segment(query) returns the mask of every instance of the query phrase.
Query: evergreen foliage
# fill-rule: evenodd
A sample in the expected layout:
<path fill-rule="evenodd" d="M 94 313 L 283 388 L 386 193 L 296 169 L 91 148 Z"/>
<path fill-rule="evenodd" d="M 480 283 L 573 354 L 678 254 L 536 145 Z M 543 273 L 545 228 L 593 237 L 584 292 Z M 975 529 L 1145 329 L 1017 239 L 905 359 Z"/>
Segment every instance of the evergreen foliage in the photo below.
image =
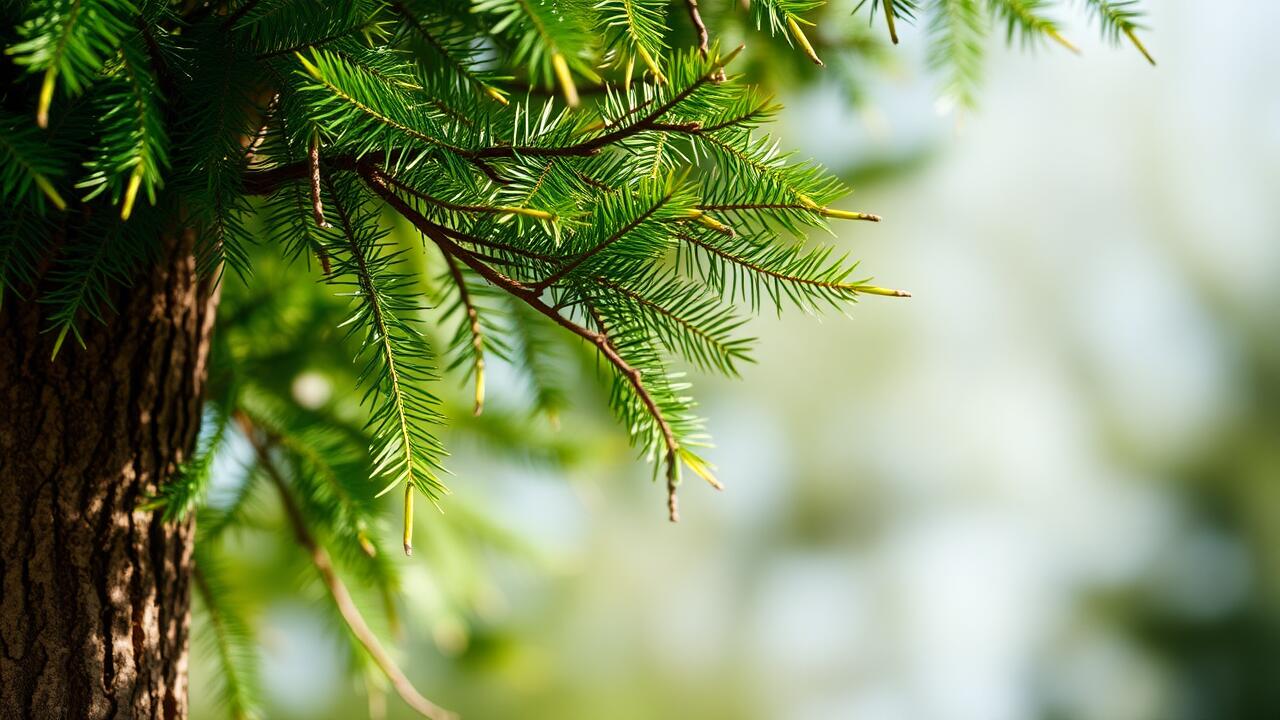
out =
<path fill-rule="evenodd" d="M 228 529 L 272 526 L 264 507 L 280 507 L 309 573 L 323 584 L 350 638 L 360 672 L 380 672 L 404 700 L 428 717 L 444 715 L 409 685 L 363 618 L 380 606 L 380 624 L 395 627 L 401 580 L 386 552 L 377 491 L 404 491 L 404 549 L 412 550 L 413 500 L 420 494 L 446 511 L 440 524 L 462 517 L 477 545 L 505 543 L 502 535 L 446 495 L 444 428 L 474 421 L 449 410 L 450 378 L 473 384 L 472 414 L 494 418 L 473 428 L 506 448 L 559 458 L 568 450 L 530 437 L 528 418 L 486 404 L 486 364 L 502 361 L 525 375 L 531 410 L 555 421 L 572 403 L 565 375 L 583 348 L 606 381 L 607 400 L 634 446 L 664 480 L 670 520 L 678 519 L 676 491 L 686 470 L 719 488 L 711 466 L 697 453 L 708 441 L 680 364 L 734 376 L 752 357 L 743 322 L 762 305 L 843 312 L 864 295 L 905 296 L 858 277 L 856 266 L 828 245 L 808 245 L 804 235 L 835 220 L 880 220 L 839 206 L 849 189 L 815 163 L 796 160 L 760 129 L 780 108 L 734 70 L 740 51 L 715 40 L 740 34 L 821 65 L 834 39 L 814 31 L 831 8 L 820 0 L 773 0 L 670 3 L 659 0 L 239 0 L 208 2 L 149 0 L 24 0 L 1 5 L 8 81 L 0 114 L 0 295 L 44 304 L 52 353 L 115 310 L 112 299 L 179 234 L 193 233 L 202 272 L 236 271 L 246 296 L 225 302 L 216 336 L 214 386 L 196 456 L 145 506 L 175 520 L 199 512 L 198 589 L 210 648 L 224 666 L 224 703 L 234 717 L 254 717 L 253 622 L 241 616 L 218 558 Z M 1069 47 L 1056 18 L 1073 3 L 1021 0 L 866 0 L 838 9 L 882 16 L 894 44 L 902 23 L 927 20 L 930 63 L 944 76 L 946 94 L 972 104 L 989 31 L 998 24 L 1028 45 L 1046 37 Z M 1137 3 L 1082 0 L 1106 38 L 1140 44 Z M 342 398 L 302 403 L 285 369 L 320 366 L 347 383 Z M 225 487 L 210 487 L 216 463 L 236 447 L 247 468 Z M 390 232 L 393 226 L 412 229 L 419 242 L 404 244 Z"/>

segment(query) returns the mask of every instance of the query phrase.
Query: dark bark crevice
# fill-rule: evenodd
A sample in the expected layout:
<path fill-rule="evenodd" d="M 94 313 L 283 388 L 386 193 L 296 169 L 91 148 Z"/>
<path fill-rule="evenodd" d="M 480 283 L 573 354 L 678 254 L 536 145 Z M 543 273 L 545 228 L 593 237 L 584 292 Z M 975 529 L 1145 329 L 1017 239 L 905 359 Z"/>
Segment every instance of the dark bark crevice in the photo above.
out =
<path fill-rule="evenodd" d="M 136 509 L 190 454 L 197 434 L 217 292 L 197 275 L 191 236 L 170 240 L 159 263 L 113 296 L 116 312 L 105 325 L 88 320 L 84 326 L 85 349 L 68 342 L 56 360 L 49 360 L 53 337 L 45 332 L 39 304 L 8 298 L 0 309 L 0 718 L 185 718 L 192 523 L 164 524 L 157 515 Z"/>

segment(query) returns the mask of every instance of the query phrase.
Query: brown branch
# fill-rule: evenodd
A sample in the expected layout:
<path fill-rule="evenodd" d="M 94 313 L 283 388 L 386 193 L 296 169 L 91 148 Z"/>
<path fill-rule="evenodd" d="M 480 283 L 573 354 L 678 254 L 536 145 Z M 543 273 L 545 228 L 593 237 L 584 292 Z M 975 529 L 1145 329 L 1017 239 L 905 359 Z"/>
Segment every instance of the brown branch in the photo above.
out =
<path fill-rule="evenodd" d="M 242 412 L 236 412 L 236 418 L 252 446 L 265 474 L 278 491 L 286 517 L 299 543 L 307 553 L 352 634 L 364 648 L 403 700 L 414 710 L 430 720 L 456 720 L 455 714 L 436 705 L 421 695 L 383 647 L 376 635 L 368 625 L 346 586 L 338 575 L 327 551 L 316 539 L 308 528 L 303 514 L 270 454 L 270 448 L 263 440 L 250 418 Z"/>
<path fill-rule="evenodd" d="M 710 128 L 701 127 L 697 122 L 679 123 L 661 123 L 659 119 L 704 84 L 715 80 L 718 72 L 739 53 L 741 46 L 718 62 L 711 71 L 636 122 L 579 143 L 558 147 L 546 147 L 499 145 L 473 150 L 442 144 L 433 138 L 422 138 L 468 161 L 493 182 L 502 186 L 510 183 L 484 160 L 514 157 L 518 155 L 533 157 L 578 157 L 596 155 L 605 147 L 646 131 L 698 134 L 721 129 L 746 120 L 763 110 L 763 107 L 741 117 L 720 123 Z M 245 193 L 259 195 L 268 194 L 282 183 L 304 177 L 308 171 L 307 166 L 293 163 L 262 171 L 252 171 L 244 175 Z M 374 164 L 383 164 L 383 153 L 372 153 L 365 157 L 341 156 L 325 159 L 326 163 L 342 169 L 353 169 L 358 162 L 367 161 Z M 579 178 L 601 190 L 612 190 L 608 186 L 576 172 Z"/>
<path fill-rule="evenodd" d="M 697 0 L 686 0 L 686 5 L 691 21 L 698 36 L 699 43 L 698 46 L 700 54 L 704 59 L 708 57 L 709 51 L 709 36 L 707 28 L 701 17 Z"/>
<path fill-rule="evenodd" d="M 593 344 L 606 359 L 631 386 L 658 428 L 666 448 L 666 465 L 669 496 L 669 516 L 672 521 L 679 521 L 674 491 L 678 476 L 678 457 L 679 445 L 672 429 L 655 400 L 643 383 L 642 373 L 631 365 L 619 354 L 599 316 L 591 309 L 601 331 L 594 331 L 565 317 L 541 299 L 539 291 L 504 275 L 485 264 L 450 238 L 446 228 L 430 221 L 418 212 L 392 190 L 385 174 L 369 164 L 363 164 L 360 171 L 370 188 L 398 213 L 434 242 L 444 255 L 452 255 L 493 285 L 503 290 L 562 327 Z"/>
<path fill-rule="evenodd" d="M 576 169 L 570 168 L 570 170 L 578 179 L 591 186 L 599 190 L 606 192 L 613 192 L 614 188 L 586 174 L 581 172 Z"/>
<path fill-rule="evenodd" d="M 677 486 L 679 482 L 679 462 L 678 457 L 679 445 L 669 424 L 654 400 L 641 384 L 641 374 L 637 369 L 631 369 L 632 376 L 628 376 L 641 400 L 657 425 L 664 442 L 666 453 L 665 461 L 668 515 L 669 521 L 674 523 L 679 521 Z M 608 330 L 603 318 L 597 309 L 585 300 L 584 305 L 592 318 L 600 329 L 600 335 L 605 338 L 607 348 L 617 354 L 608 338 Z"/>
<path fill-rule="evenodd" d="M 324 37 L 311 41 L 277 50 L 260 53 L 255 56 L 255 60 L 264 60 L 293 54 L 309 48 L 313 48 L 333 42 L 347 36 L 362 32 L 376 24 L 376 21 L 369 21 L 336 32 Z"/>
<path fill-rule="evenodd" d="M 437 98 L 432 98 L 427 101 L 443 114 L 447 116 L 454 121 L 471 129 L 475 129 L 475 123 L 470 119 L 441 100 Z"/>
<path fill-rule="evenodd" d="M 314 133 L 308 151 L 309 173 L 309 180 L 312 204 L 312 211 L 315 223 L 320 228 L 327 228 L 331 227 L 325 218 L 321 193 L 321 177 L 319 135 Z"/>
<path fill-rule="evenodd" d="M 693 236 L 677 232 L 676 238 L 697 246 L 726 260 L 756 273 L 778 281 L 823 288 L 846 293 L 879 295 L 893 297 L 911 297 L 908 292 L 854 283 L 823 281 L 777 272 L 723 250 Z"/>
<path fill-rule="evenodd" d="M 686 123 L 651 123 L 648 130 L 674 133 L 695 134 L 701 131 L 702 127 L 699 122 L 694 121 Z"/>
<path fill-rule="evenodd" d="M 530 298 L 537 300 L 536 295 L 531 295 L 531 287 L 502 274 L 478 261 L 471 252 L 457 244 L 451 236 L 461 234 L 450 229 L 433 222 L 421 214 L 392 190 L 390 182 L 386 174 L 370 164 L 361 164 L 359 172 L 370 188 L 393 208 L 398 213 L 410 221 L 416 228 L 440 247 L 442 251 L 452 254 L 491 283 L 523 299 Z"/>
<path fill-rule="evenodd" d="M 760 115 L 771 110 L 776 110 L 779 106 L 772 106 L 767 102 L 740 116 L 712 125 L 703 127 L 699 129 L 699 133 L 711 133 L 731 126 L 735 126 L 751 120 Z"/>
<path fill-rule="evenodd" d="M 508 253 L 554 265 L 562 264 L 563 259 L 530 250 L 496 240 L 482 238 L 442 225 L 437 225 L 439 231 L 456 241 Z M 461 211 L 492 212 L 505 212 L 501 209 L 479 206 L 458 205 L 442 201 L 412 188 L 384 171 L 379 170 L 378 175 L 385 180 L 387 184 L 415 198 L 450 209 Z M 467 250 L 472 254 L 490 261 L 506 264 L 514 264 L 509 261 L 496 258 L 481 256 L 474 251 Z"/>
<path fill-rule="evenodd" d="M 697 336 L 705 342 L 718 348 L 723 352 L 729 353 L 722 342 L 704 329 L 688 319 L 636 291 L 601 276 L 595 276 L 594 282 L 615 292 L 652 311 L 669 319 L 691 334 Z M 735 369 L 733 375 L 737 374 Z"/>

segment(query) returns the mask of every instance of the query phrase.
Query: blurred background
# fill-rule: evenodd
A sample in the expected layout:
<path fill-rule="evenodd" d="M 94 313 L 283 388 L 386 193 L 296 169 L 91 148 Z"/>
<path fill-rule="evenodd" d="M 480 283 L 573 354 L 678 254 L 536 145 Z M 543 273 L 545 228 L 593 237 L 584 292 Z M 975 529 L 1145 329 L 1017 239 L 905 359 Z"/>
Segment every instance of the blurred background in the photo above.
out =
<path fill-rule="evenodd" d="M 854 97 L 835 80 L 783 88 L 782 143 L 843 173 L 857 190 L 844 207 L 883 214 L 883 224 L 841 223 L 837 240 L 879 284 L 911 290 L 913 300 L 868 299 L 842 317 L 765 312 L 751 325 L 762 342 L 740 381 L 695 377 L 725 492 L 686 482 L 681 524 L 666 523 L 662 494 L 591 391 L 575 392 L 557 431 L 541 420 L 528 430 L 556 461 L 513 458 L 461 429 L 449 438 L 454 493 L 443 515 L 419 512 L 419 557 L 393 559 L 406 570 L 398 656 L 422 693 L 469 718 L 893 720 L 1280 718 L 1280 187 L 1280 3 L 1150 2 L 1148 45 L 1160 64 L 1152 69 L 1131 47 L 1106 48 L 1082 21 L 1066 25 L 1083 58 L 1052 48 L 995 52 L 977 111 L 940 113 L 917 29 L 906 30 L 893 73 L 866 73 Z M 267 718 L 410 717 L 399 699 L 349 679 L 349 658 L 317 585 L 283 548 L 247 531 L 229 551 L 241 586 L 257 589 Z M 194 718 L 221 717 L 206 689 L 215 667 L 203 652 L 192 662 Z M 294 395 L 325 394 L 324 373 L 294 377 Z M 490 397 L 519 393 L 509 371 L 496 367 Z M 220 472 L 224 485 L 240 471 L 232 456 Z M 388 535 L 399 503 L 388 500 Z"/>

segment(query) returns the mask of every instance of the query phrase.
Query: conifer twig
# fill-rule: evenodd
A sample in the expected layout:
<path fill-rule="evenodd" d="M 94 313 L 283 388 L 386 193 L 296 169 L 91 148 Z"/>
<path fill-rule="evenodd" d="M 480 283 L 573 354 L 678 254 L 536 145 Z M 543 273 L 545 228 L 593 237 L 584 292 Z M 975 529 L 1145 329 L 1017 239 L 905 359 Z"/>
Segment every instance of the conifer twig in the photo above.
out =
<path fill-rule="evenodd" d="M 236 418 L 249 441 L 265 474 L 277 490 L 288 521 L 299 543 L 307 553 L 352 634 L 368 653 L 402 699 L 414 710 L 430 720 L 457 720 L 455 714 L 431 702 L 420 693 L 387 652 L 364 618 L 346 586 L 336 572 L 329 554 L 308 529 L 305 518 L 282 475 L 272 459 L 269 446 L 263 439 L 250 418 L 242 412 L 236 412 Z"/>
<path fill-rule="evenodd" d="M 309 175 L 313 218 L 318 228 L 327 228 L 331 227 L 325 218 L 321 193 L 321 175 L 319 145 L 319 135 L 314 133 L 308 151 Z"/>
<path fill-rule="evenodd" d="M 541 220 L 553 221 L 557 219 L 554 214 L 539 209 L 515 206 L 499 205 L 492 206 L 486 205 L 460 204 L 434 197 L 424 192 L 411 187 L 393 176 L 386 175 L 387 180 L 398 189 L 430 204 L 438 206 L 448 210 L 467 213 L 483 213 L 521 215 Z"/>
<path fill-rule="evenodd" d="M 570 261 L 547 277 L 531 286 L 531 290 L 538 293 L 553 285 L 592 257 L 603 251 L 629 233 L 664 206 L 671 198 L 670 192 L 638 216 L 630 221 L 622 228 Z"/>
<path fill-rule="evenodd" d="M 670 425 L 652 397 L 643 386 L 640 371 L 631 367 L 618 354 L 608 334 L 608 330 L 603 318 L 595 307 L 588 302 L 583 302 L 588 312 L 600 330 L 598 335 L 602 342 L 596 342 L 602 353 L 612 360 L 616 358 L 615 364 L 621 372 L 626 366 L 626 374 L 660 430 L 665 447 L 665 464 L 668 516 L 669 521 L 674 523 L 679 521 L 677 489 L 679 481 L 679 444 Z"/>
<path fill-rule="evenodd" d="M 471 298 L 463 275 L 455 258 L 451 255 L 445 254 L 445 261 L 459 293 L 459 297 L 465 311 L 475 355 L 474 367 L 475 375 L 475 396 L 474 415 L 479 416 L 483 410 L 485 391 L 485 376 L 484 339 L 477 309 Z"/>
<path fill-rule="evenodd" d="M 481 81 L 465 64 L 461 63 L 449 52 L 447 47 L 399 0 L 393 0 L 390 5 L 410 26 L 425 41 L 459 73 L 473 83 L 486 95 L 503 105 L 509 105 L 509 101 L 502 91 Z"/>
<path fill-rule="evenodd" d="M 679 444 L 671 427 L 657 403 L 645 385 L 641 371 L 628 363 L 618 352 L 601 320 L 596 315 L 600 331 L 592 330 L 565 317 L 539 297 L 541 291 L 504 275 L 485 264 L 450 238 L 446 228 L 430 221 L 419 213 L 393 191 L 385 173 L 365 163 L 359 170 L 370 188 L 398 213 L 434 242 L 443 253 L 457 258 L 488 281 L 559 325 L 593 344 L 606 359 L 631 386 L 659 430 L 666 450 L 665 459 L 669 496 L 669 517 L 674 522 L 679 520 L 674 490 L 679 478 Z"/>
<path fill-rule="evenodd" d="M 889 33 L 893 44 L 899 44 L 899 38 L 896 29 L 896 22 L 895 11 L 893 5 L 893 0 L 883 0 L 884 5 L 883 9 L 885 14 Z"/>
<path fill-rule="evenodd" d="M 354 234 L 354 225 L 350 214 L 339 201 L 331 179 L 324 176 L 350 252 L 356 263 L 356 271 L 358 284 L 369 305 L 370 313 L 377 330 L 377 337 L 381 352 L 387 365 L 391 389 L 389 395 L 394 403 L 396 428 L 400 443 L 399 452 L 403 453 L 406 459 L 403 548 L 407 556 L 412 556 L 413 494 L 415 481 L 410 423 L 410 413 L 401 390 L 401 381 L 398 363 L 393 347 L 386 317 L 378 294 L 370 278 L 368 261 Z"/>
<path fill-rule="evenodd" d="M 754 273 L 780 281 L 817 287 L 843 292 L 862 293 L 894 297 L 911 297 L 911 294 L 905 291 L 883 288 L 857 283 L 833 282 L 782 273 L 728 252 L 694 236 L 678 232 L 677 238 L 740 266 Z"/>
<path fill-rule="evenodd" d="M 730 63 L 742 50 L 744 46 L 740 45 L 729 54 L 713 63 L 711 69 L 696 80 L 636 122 L 588 140 L 571 145 L 551 147 L 499 145 L 471 151 L 462 151 L 461 155 L 472 161 L 494 158 L 505 158 L 519 155 L 532 157 L 541 156 L 589 156 L 597 154 L 603 148 L 645 131 L 660 130 L 682 132 L 692 132 L 698 129 L 691 124 L 663 125 L 658 120 L 708 82 L 714 81 L 717 72 Z"/>

